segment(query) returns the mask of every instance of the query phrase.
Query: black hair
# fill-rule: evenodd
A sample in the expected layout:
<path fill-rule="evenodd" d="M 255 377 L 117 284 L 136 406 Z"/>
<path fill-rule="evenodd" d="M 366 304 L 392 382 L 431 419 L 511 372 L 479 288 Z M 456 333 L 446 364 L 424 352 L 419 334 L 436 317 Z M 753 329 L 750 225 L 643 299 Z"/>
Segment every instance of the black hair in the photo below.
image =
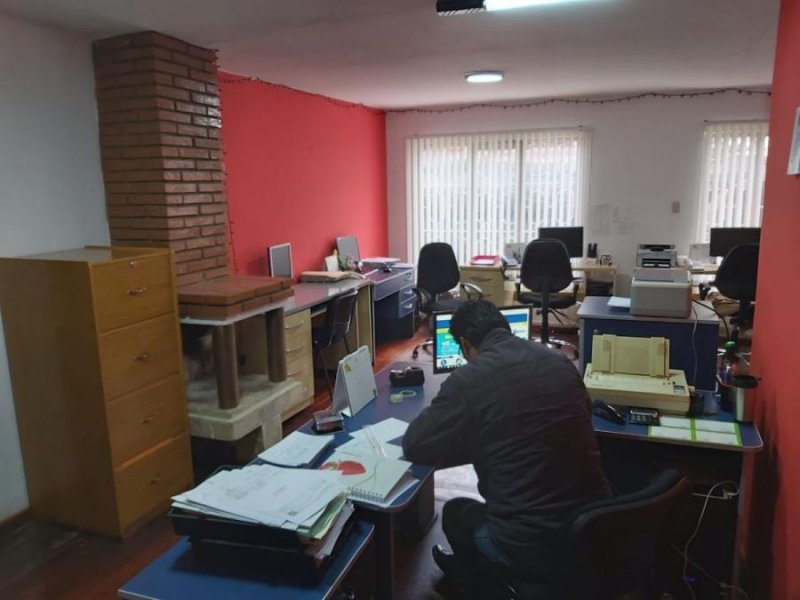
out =
<path fill-rule="evenodd" d="M 457 340 L 463 337 L 477 348 L 489 332 L 494 329 L 503 329 L 510 332 L 510 326 L 497 307 L 491 302 L 484 300 L 477 300 L 464 302 L 456 311 L 452 317 L 449 332 Z"/>

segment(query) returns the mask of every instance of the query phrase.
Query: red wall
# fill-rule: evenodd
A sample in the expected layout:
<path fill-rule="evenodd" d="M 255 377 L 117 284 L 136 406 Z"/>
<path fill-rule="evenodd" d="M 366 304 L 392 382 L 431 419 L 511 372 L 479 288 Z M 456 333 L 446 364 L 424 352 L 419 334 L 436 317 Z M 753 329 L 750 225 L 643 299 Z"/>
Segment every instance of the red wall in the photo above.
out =
<path fill-rule="evenodd" d="M 782 0 L 781 12 L 773 84 L 770 124 L 770 144 L 760 254 L 753 350 L 753 371 L 760 376 L 758 420 L 766 445 L 765 451 L 757 457 L 749 534 L 748 563 L 754 572 L 756 582 L 762 587 L 754 597 L 797 600 L 800 596 L 800 375 L 800 316 L 796 299 L 800 296 L 800 177 L 786 175 L 795 111 L 800 105 L 800 0 Z"/>
<path fill-rule="evenodd" d="M 321 269 L 323 257 L 330 254 L 337 236 L 351 234 L 358 236 L 362 256 L 387 255 L 387 222 L 385 116 L 382 112 L 220 72 L 220 89 L 223 123 L 223 145 L 234 270 L 238 273 L 268 275 L 266 255 L 267 246 L 288 242 L 292 244 L 294 272 Z"/>

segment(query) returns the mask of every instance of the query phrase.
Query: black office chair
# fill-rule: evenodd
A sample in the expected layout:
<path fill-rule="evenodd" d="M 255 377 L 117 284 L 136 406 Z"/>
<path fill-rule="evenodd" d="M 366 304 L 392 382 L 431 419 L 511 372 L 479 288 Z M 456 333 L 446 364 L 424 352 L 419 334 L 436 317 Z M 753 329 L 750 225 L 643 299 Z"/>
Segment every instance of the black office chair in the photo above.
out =
<path fill-rule="evenodd" d="M 324 325 L 312 329 L 312 345 L 316 351 L 324 372 L 331 399 L 333 398 L 333 390 L 325 363 L 323 350 L 343 341 L 348 355 L 351 351 L 347 336 L 350 330 L 357 297 L 357 289 L 353 291 L 336 297 L 327 304 Z"/>
<path fill-rule="evenodd" d="M 736 341 L 740 331 L 752 325 L 753 317 L 752 303 L 755 299 L 757 283 L 757 276 L 759 249 L 759 244 L 751 243 L 736 246 L 730 250 L 723 260 L 716 274 L 714 284 L 721 294 L 739 302 L 739 309 L 735 317 L 730 320 L 734 327 L 731 332 L 731 338 Z"/>
<path fill-rule="evenodd" d="M 552 347 L 575 346 L 566 341 L 550 338 L 549 325 L 550 313 L 555 310 L 567 308 L 576 304 L 579 284 L 574 278 L 567 248 L 561 240 L 549 239 L 537 239 L 527 245 L 523 256 L 520 283 L 532 291 L 518 293 L 518 301 L 523 304 L 529 304 L 537 308 L 537 313 L 542 315 L 540 339 L 541 343 Z M 556 294 L 566 288 L 572 283 L 572 295 Z"/>
<path fill-rule="evenodd" d="M 460 272 L 458 262 L 450 244 L 439 242 L 425 244 L 420 250 L 417 267 L 417 284 L 414 290 L 417 297 L 417 305 L 418 311 L 425 314 L 429 317 L 434 312 L 456 310 L 464 300 L 448 296 L 450 291 L 459 286 L 464 292 L 468 299 L 481 299 L 483 290 L 473 284 L 465 283 L 460 283 Z M 432 338 L 415 347 L 412 353 L 413 358 L 417 358 L 420 347 L 427 348 L 433 344 Z"/>
<path fill-rule="evenodd" d="M 646 487 L 636 492 L 590 503 L 578 509 L 563 522 L 554 554 L 555 571 L 550 581 L 537 583 L 512 578 L 507 580 L 509 600 L 610 600 L 631 593 L 640 593 L 652 586 L 656 559 L 660 551 L 664 550 L 681 513 L 687 507 L 693 487 L 686 477 L 674 470 L 666 470 L 657 475 Z"/>

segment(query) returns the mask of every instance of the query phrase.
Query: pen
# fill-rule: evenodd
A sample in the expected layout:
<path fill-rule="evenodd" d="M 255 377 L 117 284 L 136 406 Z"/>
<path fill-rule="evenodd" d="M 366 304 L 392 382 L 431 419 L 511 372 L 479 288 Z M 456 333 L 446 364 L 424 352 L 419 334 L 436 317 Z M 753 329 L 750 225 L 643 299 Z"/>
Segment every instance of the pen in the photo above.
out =
<path fill-rule="evenodd" d="M 371 425 L 365 425 L 364 428 L 366 435 L 371 446 L 372 446 L 376 453 L 385 458 L 387 455 L 383 446 L 381 442 L 377 438 L 374 433 L 373 429 Z"/>

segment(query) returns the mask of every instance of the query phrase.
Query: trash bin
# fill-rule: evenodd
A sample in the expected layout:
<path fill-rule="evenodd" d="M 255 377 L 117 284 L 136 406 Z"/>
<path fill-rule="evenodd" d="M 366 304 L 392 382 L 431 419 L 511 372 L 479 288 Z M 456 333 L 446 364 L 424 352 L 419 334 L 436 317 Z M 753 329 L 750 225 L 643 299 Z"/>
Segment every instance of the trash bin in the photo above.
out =
<path fill-rule="evenodd" d="M 730 390 L 735 420 L 741 422 L 748 423 L 752 422 L 753 416 L 756 390 L 758 383 L 758 378 L 748 375 L 734 375 L 731 379 L 731 385 Z"/>

